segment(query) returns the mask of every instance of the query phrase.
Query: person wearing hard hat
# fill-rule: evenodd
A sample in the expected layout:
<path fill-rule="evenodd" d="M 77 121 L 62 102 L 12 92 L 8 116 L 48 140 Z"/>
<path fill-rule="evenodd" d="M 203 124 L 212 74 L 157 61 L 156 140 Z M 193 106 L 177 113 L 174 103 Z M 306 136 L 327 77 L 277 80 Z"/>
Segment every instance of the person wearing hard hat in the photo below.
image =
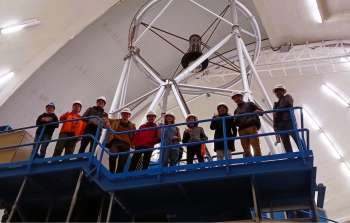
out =
<path fill-rule="evenodd" d="M 62 126 L 59 135 L 59 141 L 57 141 L 54 152 L 53 156 L 60 156 L 62 153 L 64 149 L 65 151 L 65 155 L 74 153 L 75 146 L 79 138 L 83 133 L 84 129 L 84 122 L 81 120 L 71 121 L 69 120 L 80 119 L 81 117 L 79 113 L 80 113 L 82 107 L 82 103 L 79 101 L 74 101 L 72 105 L 72 108 L 71 112 L 67 112 L 61 116 L 60 117 L 60 121 L 65 121 Z M 67 139 L 63 139 L 69 137 L 75 137 L 77 138 Z"/>
<path fill-rule="evenodd" d="M 99 123 L 100 124 L 104 126 L 107 124 L 104 122 L 100 123 L 103 118 L 105 113 L 104 108 L 106 104 L 106 98 L 103 96 L 96 98 L 96 106 L 90 107 L 87 109 L 83 115 L 83 117 L 88 118 L 86 117 L 96 116 L 102 119 L 91 118 L 84 120 L 86 124 L 86 126 L 83 134 L 85 135 L 88 134 L 93 135 L 95 136 L 97 132 Z M 86 136 L 84 137 L 83 137 L 81 141 L 81 145 L 79 151 L 79 153 L 84 153 L 86 149 L 86 148 L 90 143 L 90 147 L 89 152 L 92 152 L 94 148 L 93 149 L 94 140 L 93 138 Z"/>
<path fill-rule="evenodd" d="M 45 106 L 46 112 L 42 114 L 37 118 L 36 123 L 39 126 L 36 131 L 34 142 L 41 141 L 47 141 L 51 140 L 53 134 L 55 129 L 59 127 L 58 120 L 58 118 L 54 112 L 55 111 L 55 107 L 54 103 L 50 103 Z M 46 153 L 46 150 L 49 144 L 48 142 L 43 142 L 45 143 L 39 143 L 38 147 L 36 148 L 40 151 L 39 152 L 36 156 L 38 158 L 44 158 Z M 41 125 L 45 125 L 45 129 L 43 126 Z M 35 149 L 36 145 L 34 145 Z"/>
<path fill-rule="evenodd" d="M 217 106 L 217 111 L 218 113 L 214 115 L 211 122 L 210 127 L 211 130 L 215 130 L 214 137 L 214 139 L 223 139 L 224 135 L 222 118 L 230 116 L 231 115 L 227 112 L 229 111 L 227 104 L 223 103 L 219 103 Z M 237 129 L 234 120 L 231 118 L 225 118 L 226 136 L 227 137 L 236 137 L 237 135 Z M 217 159 L 222 161 L 225 157 L 225 146 L 224 141 L 220 141 L 218 142 L 214 142 L 214 150 L 217 154 Z M 227 155 L 230 160 L 231 157 L 231 152 L 235 151 L 234 140 L 228 140 L 227 142 L 228 150 L 228 154 Z"/>
<path fill-rule="evenodd" d="M 109 142 L 108 141 L 109 148 L 111 153 L 126 152 L 130 151 L 130 148 L 134 148 L 133 142 L 134 132 L 130 132 L 123 134 L 110 134 L 108 138 Z M 117 132 L 128 131 L 136 130 L 135 124 L 130 121 L 131 114 L 131 110 L 128 108 L 124 108 L 121 112 L 121 119 L 109 119 L 111 129 Z M 109 168 L 112 173 L 119 173 L 123 172 L 124 168 L 130 154 L 123 154 L 121 155 L 110 155 L 109 160 Z M 118 158 L 118 163 L 116 168 L 116 162 Z"/>
<path fill-rule="evenodd" d="M 166 126 L 175 124 L 175 115 L 172 113 L 166 113 L 164 117 L 164 121 L 163 128 L 161 128 L 161 134 L 160 132 L 162 142 L 161 143 L 163 146 L 176 145 L 181 141 L 180 131 L 178 127 L 174 126 Z M 165 149 L 164 148 L 161 159 L 163 167 L 164 166 L 175 166 L 179 160 L 180 154 L 180 147 L 173 147 Z"/>
<path fill-rule="evenodd" d="M 277 109 L 292 108 L 293 106 L 293 99 L 291 95 L 287 94 L 287 90 L 285 86 L 281 85 L 277 85 L 273 90 L 273 91 L 275 95 L 278 99 L 278 101 L 274 103 L 274 105 L 273 109 Z M 273 115 L 273 126 L 275 131 L 282 131 L 289 130 L 293 129 L 292 119 L 291 115 L 289 111 L 283 111 L 281 112 L 275 112 Z M 279 136 L 282 142 L 286 152 L 293 152 L 292 146 L 290 141 L 290 137 L 291 135 L 295 142 L 298 146 L 298 137 L 297 133 L 285 133 L 287 134 L 282 134 Z"/>
<path fill-rule="evenodd" d="M 198 117 L 193 114 L 190 114 L 186 117 L 187 127 L 184 132 L 182 142 L 185 143 L 190 143 L 204 141 L 208 140 L 208 138 L 205 133 L 203 128 L 198 126 L 198 123 L 192 123 L 198 121 Z M 193 164 L 194 156 L 196 155 L 198 162 L 204 162 L 204 158 L 201 152 L 201 144 L 197 144 L 199 145 L 191 145 L 187 146 L 187 164 Z"/>
<path fill-rule="evenodd" d="M 238 127 L 238 132 L 240 136 L 249 135 L 256 135 L 261 126 L 260 117 L 256 114 L 257 115 L 253 115 L 245 116 L 235 117 L 235 122 Z M 232 96 L 232 100 L 238 105 L 234 112 L 235 115 L 242 115 L 248 113 L 254 113 L 263 111 L 259 106 L 252 102 L 245 102 L 243 99 L 243 94 L 237 93 Z M 246 157 L 257 156 L 261 156 L 261 152 L 260 145 L 258 137 L 251 137 L 247 138 L 242 138 L 240 139 L 243 150 L 244 151 L 243 156 Z M 251 151 L 252 146 L 254 153 L 253 155 Z"/>
<path fill-rule="evenodd" d="M 160 139 L 159 138 L 159 130 L 157 129 L 149 129 L 151 130 L 147 130 L 136 132 L 136 133 L 133 140 L 135 148 L 135 150 L 148 149 L 153 149 L 155 145 L 155 144 L 159 143 Z M 148 168 L 153 150 L 150 151 L 142 152 L 133 154 L 129 170 L 133 171 L 136 170 L 137 166 L 141 159 L 142 157 L 142 165 L 141 169 L 145 170 L 146 169 Z M 144 129 L 152 128 L 156 128 L 158 126 L 155 122 L 157 116 L 155 115 L 157 114 L 152 111 L 150 111 L 146 114 L 147 122 L 143 124 L 139 127 L 139 130 Z"/>

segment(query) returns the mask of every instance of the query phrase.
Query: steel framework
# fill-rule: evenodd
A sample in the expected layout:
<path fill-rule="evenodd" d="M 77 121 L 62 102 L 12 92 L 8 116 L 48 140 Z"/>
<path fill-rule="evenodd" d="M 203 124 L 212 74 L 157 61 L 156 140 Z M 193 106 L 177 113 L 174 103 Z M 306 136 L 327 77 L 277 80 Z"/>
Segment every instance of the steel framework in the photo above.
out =
<path fill-rule="evenodd" d="M 207 50 L 200 57 L 187 67 L 179 71 L 177 69 L 171 78 L 164 79 L 160 73 L 142 56 L 142 49 L 139 43 L 144 36 L 146 32 L 150 31 L 175 48 L 182 53 L 184 53 L 180 48 L 173 44 L 160 34 L 159 32 L 179 38 L 185 41 L 189 40 L 154 26 L 155 23 L 163 14 L 165 17 L 167 9 L 176 3 L 172 0 L 151 0 L 141 7 L 132 20 L 129 32 L 128 53 L 125 59 L 123 68 L 109 113 L 113 116 L 117 115 L 123 109 L 137 104 L 144 100 L 149 100 L 148 108 L 144 111 L 155 111 L 157 106 L 161 104 L 162 117 L 168 109 L 168 95 L 172 93 L 183 116 L 186 117 L 190 112 L 190 108 L 183 95 L 199 95 L 210 93 L 228 95 L 237 92 L 243 93 L 246 100 L 255 100 L 250 89 L 250 83 L 252 78 L 256 79 L 268 103 L 267 109 L 272 109 L 272 102 L 255 68 L 260 53 L 261 43 L 261 36 L 259 27 L 253 14 L 240 2 L 236 0 L 229 0 L 227 5 L 223 11 L 219 14 L 201 4 L 197 1 L 193 0 L 187 0 L 191 3 L 199 10 L 203 10 L 215 19 L 205 32 L 214 27 L 213 33 L 221 22 L 228 24 L 232 28 L 227 31 L 227 35 L 215 44 L 212 48 L 207 45 L 208 40 L 202 44 L 203 48 Z M 233 78 L 222 85 L 217 87 L 201 86 L 185 83 L 193 75 L 193 71 L 206 59 L 212 64 L 225 68 L 234 76 L 239 73 L 239 78 Z M 126 104 L 126 96 L 128 89 L 127 85 L 129 76 L 131 63 L 136 64 L 139 69 L 158 87 L 135 99 Z M 236 52 L 238 60 L 230 60 L 218 52 L 225 45 L 231 40 L 235 43 L 232 51 Z M 158 13 L 153 18 L 149 24 L 145 23 L 142 18 L 149 15 L 149 11 L 161 2 L 165 4 Z M 241 34 L 244 34 L 255 40 L 254 49 L 249 52 Z M 239 19 L 246 18 L 249 22 L 252 32 L 240 25 Z M 266 141 L 270 148 L 272 153 L 275 153 L 274 146 L 271 139 L 268 138 Z M 243 85 L 243 89 L 228 89 L 241 82 Z M 228 19 L 224 17 L 228 10 L 232 14 Z M 264 124 L 262 131 L 266 133 L 266 128 Z M 102 143 L 105 134 L 100 138 Z"/>

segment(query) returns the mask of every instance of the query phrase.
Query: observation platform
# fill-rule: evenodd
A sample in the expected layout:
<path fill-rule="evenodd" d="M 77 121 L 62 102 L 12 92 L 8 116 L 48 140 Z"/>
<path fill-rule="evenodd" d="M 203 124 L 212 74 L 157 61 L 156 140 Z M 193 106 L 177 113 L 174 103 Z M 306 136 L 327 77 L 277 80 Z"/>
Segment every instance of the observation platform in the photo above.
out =
<path fill-rule="evenodd" d="M 130 172 L 126 171 L 118 174 L 112 174 L 101 162 L 104 152 L 111 156 L 103 144 L 99 144 L 96 136 L 92 136 L 95 140 L 96 148 L 100 153 L 93 152 L 40 159 L 35 159 L 33 154 L 26 160 L 4 163 L 0 163 L 0 208 L 6 209 L 11 221 L 194 221 L 239 221 L 243 220 L 260 221 L 277 219 L 278 220 L 293 221 L 290 215 L 297 216 L 300 211 L 307 212 L 302 219 L 318 221 L 319 217 L 315 199 L 318 188 L 316 182 L 316 168 L 313 162 L 314 158 L 308 144 L 308 139 L 303 142 L 298 152 L 269 155 L 265 156 L 219 160 L 212 160 L 202 163 L 166 167 L 156 163 L 152 168 Z M 3 135 L 23 130 L 10 130 L 0 133 L 0 142 Z M 266 133 L 253 136 L 260 137 L 277 133 Z M 15 147 L 28 147 L 28 144 L 22 144 Z M 209 140 L 201 143 L 211 143 L 216 140 Z M 282 217 L 276 217 L 278 213 L 283 213 Z M 308 131 L 301 128 L 294 131 Z M 171 149 L 166 146 L 157 149 Z M 32 146 L 38 144 L 34 142 Z"/>

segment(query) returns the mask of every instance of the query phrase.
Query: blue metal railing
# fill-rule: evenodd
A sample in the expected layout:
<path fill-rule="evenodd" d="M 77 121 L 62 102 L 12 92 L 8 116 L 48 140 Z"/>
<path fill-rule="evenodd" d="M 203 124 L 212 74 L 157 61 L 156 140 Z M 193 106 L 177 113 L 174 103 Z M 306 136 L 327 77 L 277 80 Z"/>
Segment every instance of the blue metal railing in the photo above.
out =
<path fill-rule="evenodd" d="M 164 157 L 164 151 L 174 149 L 178 149 L 179 147 L 206 144 L 217 142 L 224 142 L 224 148 L 225 160 L 220 163 L 225 165 L 228 161 L 233 162 L 228 156 L 229 152 L 228 145 L 228 141 L 231 141 L 248 138 L 256 138 L 274 136 L 285 134 L 296 134 L 298 139 L 296 143 L 299 150 L 298 156 L 302 157 L 306 157 L 308 153 L 306 151 L 310 150 L 309 137 L 309 131 L 304 128 L 304 124 L 301 107 L 293 107 L 295 108 L 290 108 L 266 111 L 255 113 L 249 113 L 232 116 L 219 117 L 215 119 L 222 121 L 223 131 L 223 138 L 203 141 L 169 145 L 164 145 L 164 135 L 161 135 L 160 143 L 160 147 L 156 148 L 148 148 L 123 152 L 112 153 L 106 146 L 107 140 L 100 142 L 99 139 L 103 125 L 103 121 L 97 117 L 89 117 L 78 119 L 57 122 L 62 123 L 82 120 L 97 119 L 98 121 L 98 129 L 95 135 L 85 135 L 61 138 L 52 140 L 41 140 L 45 129 L 47 126 L 56 124 L 58 123 L 51 123 L 40 126 L 33 126 L 5 131 L 3 133 L 21 130 L 26 130 L 41 127 L 41 131 L 39 135 L 38 140 L 33 143 L 3 147 L 2 149 L 17 147 L 23 147 L 31 145 L 35 145 L 29 160 L 25 161 L 28 166 L 28 170 L 29 172 L 33 164 L 44 162 L 37 159 L 35 159 L 40 144 L 54 142 L 81 137 L 91 137 L 93 140 L 93 149 L 90 153 L 86 153 L 89 157 L 89 162 L 91 167 L 96 169 L 97 177 L 99 177 L 101 172 L 103 158 L 105 153 L 109 156 L 129 155 L 128 164 L 124 168 L 124 173 L 119 174 L 105 173 L 109 178 L 113 179 L 119 176 L 126 176 L 135 174 L 136 173 L 127 172 L 130 162 L 130 155 L 137 153 L 142 153 L 148 151 L 160 150 L 159 166 L 156 171 L 162 172 L 172 170 L 184 169 L 184 166 L 166 167 L 162 165 Z M 235 119 L 246 116 L 271 114 L 277 112 L 289 112 L 293 128 L 289 130 L 268 132 L 251 135 L 247 135 L 232 137 L 228 137 L 225 130 L 227 119 Z M 166 125 L 161 125 L 156 127 L 134 130 L 118 132 L 107 128 L 106 135 L 113 134 L 111 135 L 133 134 L 144 131 L 155 130 L 163 132 L 163 129 L 180 126 L 187 125 L 190 123 L 176 123 L 178 124 Z M 265 157 L 253 157 L 249 158 L 244 158 L 234 162 L 259 162 L 270 159 Z M 49 159 L 56 160 L 62 160 L 76 157 L 76 155 L 66 155 L 64 156 L 50 158 L 46 158 L 45 161 Z M 187 169 L 191 169 L 195 165 L 196 168 L 208 165 L 211 161 L 199 164 L 185 165 Z M 297 129 L 297 121 L 295 115 L 295 110 L 300 111 L 300 121 L 301 127 Z M 197 121 L 191 123 L 196 124 L 210 122 L 214 119 L 206 119 Z M 276 159 L 286 158 L 295 156 L 297 155 L 290 155 L 282 154 L 282 156 L 275 156 Z M 155 169 L 150 169 L 142 171 L 145 174 L 155 171 Z M 216 166 L 221 161 L 214 161 Z M 95 167 L 90 164 L 95 163 Z"/>
<path fill-rule="evenodd" d="M 57 122 L 53 122 L 41 125 L 36 125 L 15 129 L 8 128 L 7 130 L 1 132 L 2 135 L 8 133 L 21 131 L 41 128 L 39 133 L 35 138 L 33 143 L 28 143 L 16 145 L 12 145 L 0 148 L 2 151 L 7 150 L 14 148 L 28 147 L 24 149 L 32 149 L 31 155 L 28 160 L 0 164 L 0 167 L 5 166 L 10 166 L 27 165 L 27 171 L 30 171 L 33 165 L 33 164 L 42 163 L 47 161 L 47 159 L 43 160 L 44 159 L 36 159 L 40 145 L 45 143 L 49 143 L 56 142 L 62 140 L 78 139 L 84 137 L 89 137 L 93 139 L 94 144 L 92 149 L 96 149 L 95 148 L 99 139 L 99 135 L 101 131 L 103 124 L 102 119 L 96 116 L 91 116 L 87 117 L 83 117 L 78 119 L 73 119 L 62 121 Z M 97 130 L 95 135 L 85 134 L 77 136 L 67 137 L 55 139 L 46 140 L 42 140 L 45 130 L 49 126 L 66 123 L 67 122 L 88 121 L 93 119 L 97 120 Z M 69 159 L 77 155 L 64 155 L 66 156 L 48 158 L 51 160 L 58 160 Z M 93 154 L 94 151 L 89 153 L 90 154 L 89 159 L 92 163 Z M 80 155 L 85 157 L 86 155 Z"/>
<path fill-rule="evenodd" d="M 159 167 L 160 171 L 163 171 L 163 167 L 164 151 L 168 149 L 177 149 L 184 146 L 189 146 L 219 142 L 224 142 L 224 149 L 225 159 L 228 160 L 228 148 L 227 141 L 249 138 L 256 138 L 270 136 L 274 136 L 286 134 L 296 134 L 298 139 L 296 143 L 300 152 L 301 152 L 301 156 L 306 157 L 306 151 L 310 150 L 309 135 L 309 130 L 304 128 L 303 116 L 300 115 L 301 128 L 297 129 L 297 121 L 294 112 L 295 110 L 299 110 L 302 115 L 302 107 L 293 107 L 295 108 L 290 108 L 267 111 L 260 112 L 256 113 L 249 113 L 232 116 L 227 116 L 216 118 L 218 120 L 222 120 L 223 124 L 223 138 L 219 139 L 215 139 L 203 141 L 186 143 L 169 145 L 164 145 L 163 135 L 161 133 L 161 140 L 160 147 L 156 148 L 147 148 L 139 150 L 135 150 L 123 152 L 112 153 L 105 147 L 106 143 L 105 140 L 102 146 L 100 143 L 98 148 L 101 152 L 98 160 L 97 175 L 99 175 L 102 165 L 102 160 L 105 153 L 110 156 L 129 155 L 157 150 L 160 150 Z M 263 115 L 269 113 L 275 113 L 277 112 L 289 112 L 293 128 L 289 130 L 277 131 L 265 133 L 232 137 L 227 137 L 225 129 L 226 119 L 235 119 L 246 116 L 259 115 Z M 178 124 L 167 125 L 163 125 L 155 127 L 135 130 L 123 131 L 118 132 L 110 129 L 108 129 L 107 134 L 118 135 L 134 133 L 143 131 L 156 130 L 163 132 L 162 129 L 186 125 L 189 123 L 177 123 Z M 214 119 L 204 119 L 206 120 L 201 120 L 190 123 L 196 124 L 210 122 Z M 125 173 L 129 166 L 125 164 L 124 171 L 126 177 L 129 173 Z M 175 169 L 178 167 L 168 167 L 171 169 Z"/>

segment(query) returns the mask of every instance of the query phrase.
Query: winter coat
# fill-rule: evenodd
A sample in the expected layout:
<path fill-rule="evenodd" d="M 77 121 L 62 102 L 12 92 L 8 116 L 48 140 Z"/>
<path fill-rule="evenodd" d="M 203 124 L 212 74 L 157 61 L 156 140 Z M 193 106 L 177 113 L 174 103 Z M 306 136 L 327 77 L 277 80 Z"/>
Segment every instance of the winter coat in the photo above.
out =
<path fill-rule="evenodd" d="M 148 130 L 136 132 L 133 141 L 136 149 L 137 148 L 153 148 L 156 143 L 160 142 L 159 135 L 159 130 L 157 129 L 151 129 L 153 130 Z M 157 127 L 157 124 L 155 123 L 145 123 L 139 127 L 139 129 L 143 129 Z"/>
<path fill-rule="evenodd" d="M 53 113 L 43 113 L 38 117 L 36 121 L 36 125 L 42 125 L 51 123 L 55 123 L 56 124 L 48 125 L 46 126 L 44 131 L 43 135 L 47 135 L 52 136 L 55 129 L 59 127 L 58 121 L 58 117 Z M 44 126 L 37 127 L 36 134 L 40 134 L 43 127 Z M 47 121 L 42 120 L 42 118 L 46 118 L 45 117 L 50 119 L 51 120 Z"/>

